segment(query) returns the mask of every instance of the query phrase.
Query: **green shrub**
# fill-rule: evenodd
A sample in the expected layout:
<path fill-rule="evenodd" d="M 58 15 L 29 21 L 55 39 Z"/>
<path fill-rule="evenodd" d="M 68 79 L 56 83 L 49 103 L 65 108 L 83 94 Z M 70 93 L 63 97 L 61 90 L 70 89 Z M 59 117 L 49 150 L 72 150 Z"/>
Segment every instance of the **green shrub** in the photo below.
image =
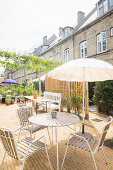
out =
<path fill-rule="evenodd" d="M 113 81 L 104 81 L 106 82 L 97 83 L 96 87 L 95 85 L 95 90 L 94 101 L 98 108 L 98 111 L 101 112 L 108 114 L 110 114 L 113 110 Z"/>

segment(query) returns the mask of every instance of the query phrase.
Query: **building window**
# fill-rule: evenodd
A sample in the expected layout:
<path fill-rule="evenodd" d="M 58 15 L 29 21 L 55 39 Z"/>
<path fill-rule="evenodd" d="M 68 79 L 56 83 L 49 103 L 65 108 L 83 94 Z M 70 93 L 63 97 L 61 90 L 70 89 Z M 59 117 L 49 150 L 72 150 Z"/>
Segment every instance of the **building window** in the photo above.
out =
<path fill-rule="evenodd" d="M 86 41 L 82 41 L 84 42 L 80 43 L 80 57 L 83 58 L 87 57 L 87 42 Z"/>
<path fill-rule="evenodd" d="M 103 3 L 101 3 L 98 7 L 99 12 L 99 16 L 102 16 L 104 12 Z"/>
<path fill-rule="evenodd" d="M 113 36 L 113 28 L 111 28 L 110 31 L 110 35 Z"/>
<path fill-rule="evenodd" d="M 56 59 L 60 60 L 59 59 L 59 53 L 56 54 Z"/>
<path fill-rule="evenodd" d="M 113 6 L 113 0 L 109 0 L 110 6 L 111 9 Z"/>
<path fill-rule="evenodd" d="M 64 61 L 67 62 L 69 61 L 69 49 L 66 49 L 64 52 Z"/>
<path fill-rule="evenodd" d="M 65 37 L 69 36 L 70 34 L 70 28 L 66 28 L 65 31 Z"/>
<path fill-rule="evenodd" d="M 106 51 L 106 32 L 103 32 L 97 35 L 97 53 L 100 53 Z"/>
<path fill-rule="evenodd" d="M 110 0 L 100 0 L 97 4 L 97 8 L 98 16 L 100 17 L 101 16 L 108 11 L 108 8 L 110 8 L 109 2 Z M 112 2 L 113 0 L 111 0 Z"/>
<path fill-rule="evenodd" d="M 103 3 L 104 8 L 104 12 L 105 14 L 108 10 L 108 0 L 105 0 Z"/>

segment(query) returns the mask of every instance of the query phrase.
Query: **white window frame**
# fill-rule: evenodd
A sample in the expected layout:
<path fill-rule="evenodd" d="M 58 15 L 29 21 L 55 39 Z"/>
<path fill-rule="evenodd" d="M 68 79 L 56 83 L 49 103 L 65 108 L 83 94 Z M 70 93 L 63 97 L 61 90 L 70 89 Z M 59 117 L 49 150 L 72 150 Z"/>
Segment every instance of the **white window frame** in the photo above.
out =
<path fill-rule="evenodd" d="M 87 41 L 86 40 L 80 43 L 80 58 L 84 58 L 87 57 Z"/>
<path fill-rule="evenodd" d="M 113 26 L 110 30 L 110 36 L 113 36 Z"/>
<path fill-rule="evenodd" d="M 64 50 L 64 61 L 67 62 L 69 61 L 69 48 L 68 48 Z"/>
<path fill-rule="evenodd" d="M 101 33 L 97 35 L 97 54 L 104 52 L 107 50 L 107 43 L 106 36 L 106 32 L 101 32 Z M 106 44 L 106 49 L 104 51 L 104 44 L 103 46 L 104 41 Z M 100 45 L 100 49 L 99 51 L 99 47 Z M 105 33 L 105 38 L 104 36 Z"/>

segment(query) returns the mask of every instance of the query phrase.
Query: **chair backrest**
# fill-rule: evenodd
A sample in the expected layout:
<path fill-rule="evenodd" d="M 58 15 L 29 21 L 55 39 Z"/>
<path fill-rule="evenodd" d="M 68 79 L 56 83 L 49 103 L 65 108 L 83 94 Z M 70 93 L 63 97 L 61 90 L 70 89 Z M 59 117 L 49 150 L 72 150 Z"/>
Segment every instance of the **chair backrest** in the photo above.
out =
<path fill-rule="evenodd" d="M 15 142 L 13 134 L 11 130 L 9 129 L 1 128 L 0 126 L 0 137 L 4 148 L 8 154 L 14 158 L 18 159 L 18 152 L 17 151 Z"/>
<path fill-rule="evenodd" d="M 29 117 L 33 116 L 33 108 L 29 106 L 23 106 L 19 108 L 18 107 L 17 112 L 20 122 L 21 127 L 22 126 L 26 126 L 28 123 L 28 121 Z"/>
<path fill-rule="evenodd" d="M 52 103 L 55 103 L 59 105 L 59 110 L 60 112 L 61 102 L 61 93 L 48 92 L 44 92 L 44 97 L 45 97 L 51 100 Z"/>
<path fill-rule="evenodd" d="M 113 120 L 113 118 L 110 116 L 107 122 L 104 126 L 102 130 L 101 136 L 100 137 L 99 142 L 97 147 L 99 147 L 97 149 L 101 148 L 104 142 L 105 137 L 109 128 L 111 123 Z"/>

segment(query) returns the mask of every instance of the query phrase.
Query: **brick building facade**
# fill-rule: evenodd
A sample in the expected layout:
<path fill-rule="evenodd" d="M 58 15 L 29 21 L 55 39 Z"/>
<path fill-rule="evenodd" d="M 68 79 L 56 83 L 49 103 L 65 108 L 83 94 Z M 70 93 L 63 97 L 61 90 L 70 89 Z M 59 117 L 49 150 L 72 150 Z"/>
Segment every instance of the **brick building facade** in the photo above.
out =
<path fill-rule="evenodd" d="M 96 6 L 86 17 L 83 12 L 79 11 L 78 14 L 78 18 L 76 27 L 73 27 L 67 26 L 64 28 L 60 27 L 59 30 L 59 36 L 57 37 L 54 35 L 48 39 L 47 39 L 46 35 L 43 40 L 43 45 L 37 48 L 33 51 L 33 54 L 39 56 L 39 55 L 46 58 L 60 59 L 66 62 L 74 59 L 87 57 L 90 58 L 95 58 L 103 60 L 113 64 L 113 0 L 100 0 L 96 5 Z M 18 81 L 23 81 L 27 80 L 27 82 L 31 76 L 32 80 L 36 78 L 36 73 L 29 71 L 25 75 L 23 70 L 9 72 L 6 69 L 5 73 L 5 77 L 10 76 L 9 78 L 12 78 Z"/>

